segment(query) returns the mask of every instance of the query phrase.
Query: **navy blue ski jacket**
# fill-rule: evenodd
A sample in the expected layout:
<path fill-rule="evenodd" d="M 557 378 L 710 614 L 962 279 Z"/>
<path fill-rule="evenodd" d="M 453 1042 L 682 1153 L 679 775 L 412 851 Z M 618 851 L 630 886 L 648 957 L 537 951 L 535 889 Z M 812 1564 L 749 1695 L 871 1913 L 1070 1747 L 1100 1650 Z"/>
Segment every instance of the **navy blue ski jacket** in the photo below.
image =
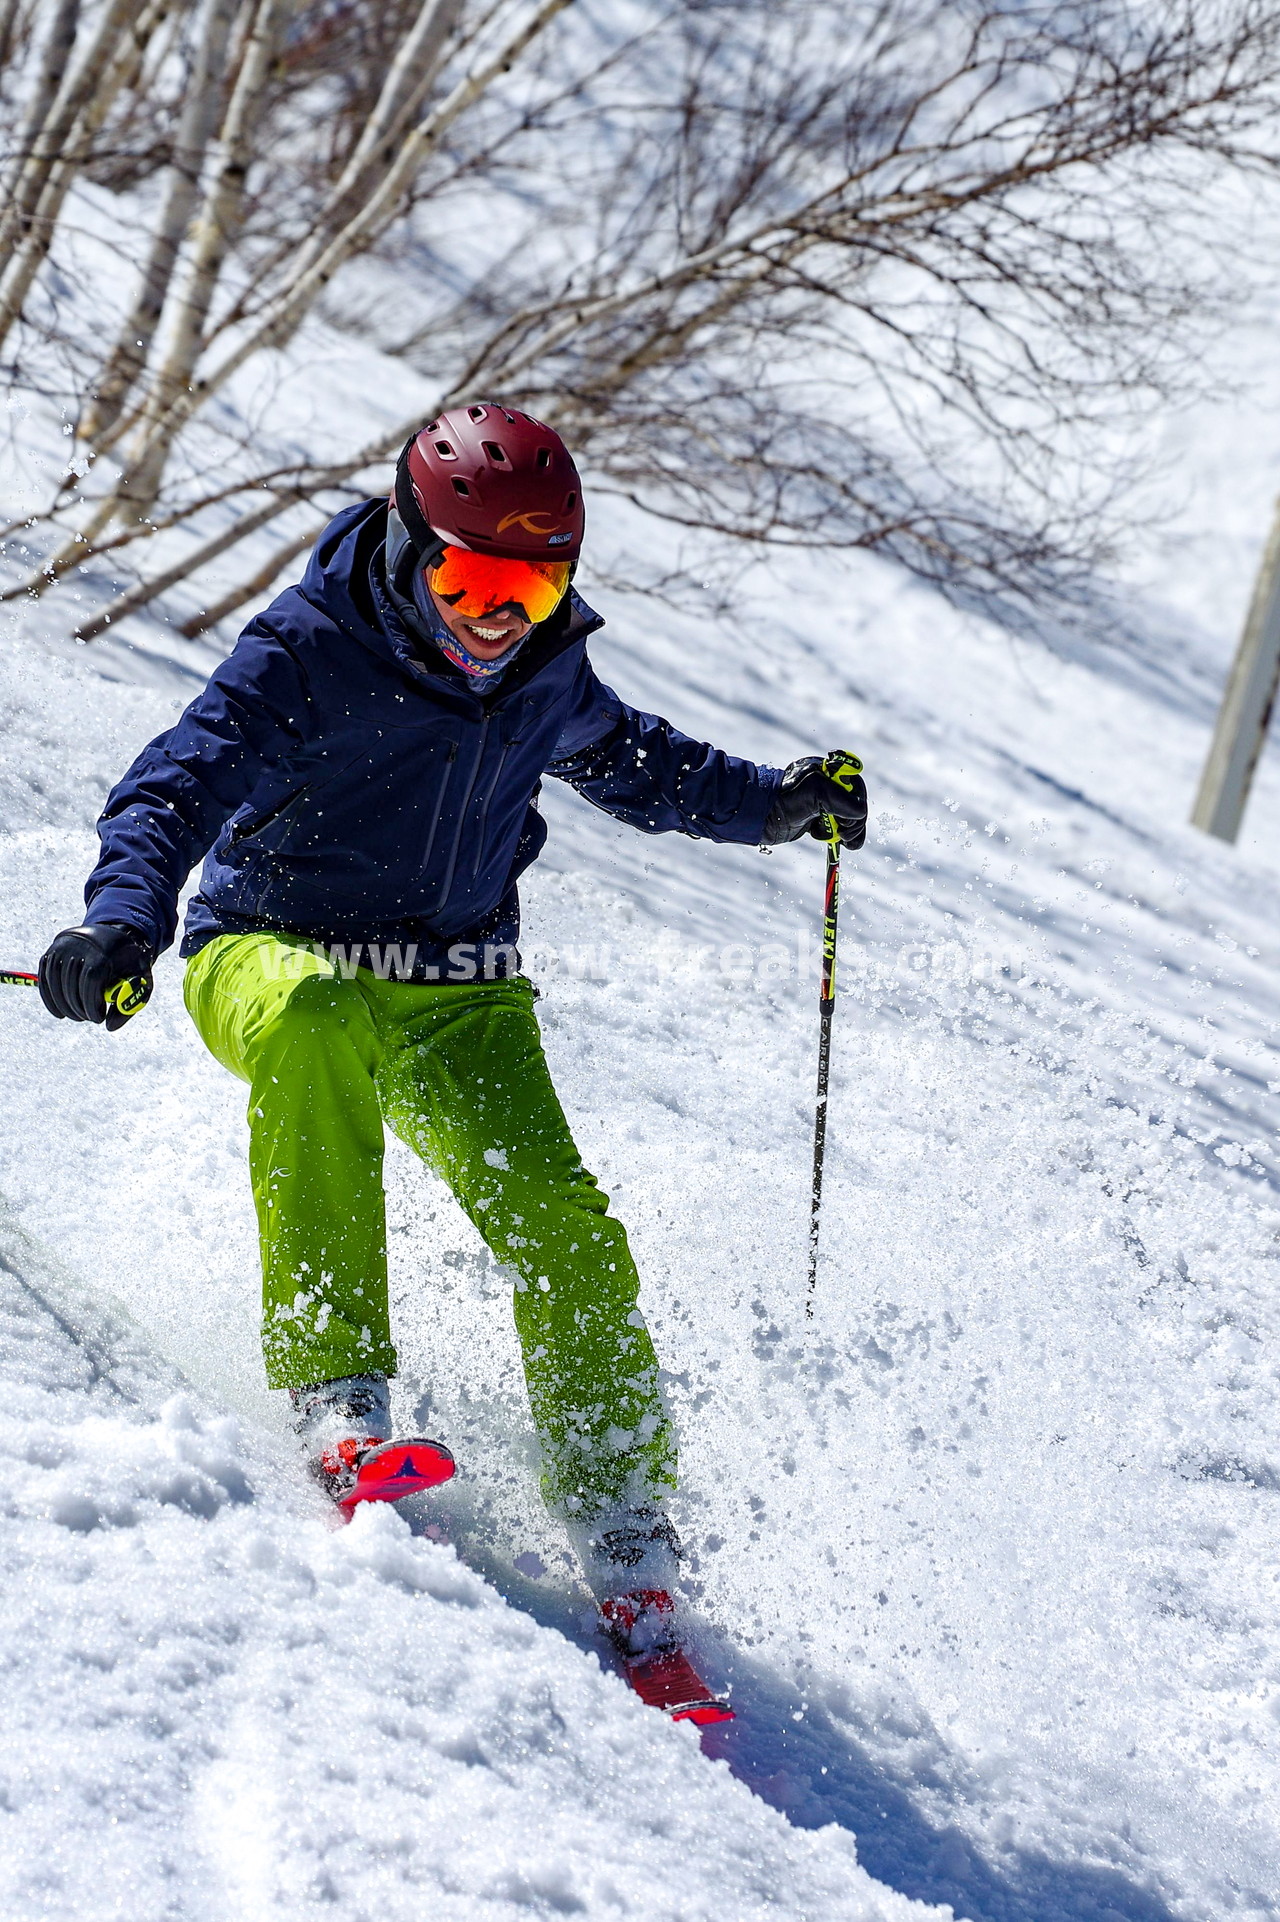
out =
<path fill-rule="evenodd" d="M 171 729 L 148 745 L 110 795 L 100 821 L 101 857 L 85 889 L 89 921 L 129 924 L 159 952 L 175 938 L 178 892 L 203 856 L 201 884 L 188 909 L 182 953 L 190 955 L 219 933 L 273 929 L 332 944 L 417 947 L 413 977 L 430 980 L 468 973 L 458 948 L 491 949 L 499 975 L 520 928 L 516 878 L 541 852 L 547 829 L 534 804 L 544 772 L 563 779 L 599 808 L 647 832 L 676 831 L 720 841 L 759 843 L 781 775 L 691 740 L 661 718 L 632 709 L 596 677 L 584 643 L 603 621 L 573 593 L 529 638 L 497 682 L 478 689 L 419 633 L 385 573 L 386 501 L 374 499 L 340 512 L 319 539 L 303 578 L 248 624 L 233 652 Z"/>

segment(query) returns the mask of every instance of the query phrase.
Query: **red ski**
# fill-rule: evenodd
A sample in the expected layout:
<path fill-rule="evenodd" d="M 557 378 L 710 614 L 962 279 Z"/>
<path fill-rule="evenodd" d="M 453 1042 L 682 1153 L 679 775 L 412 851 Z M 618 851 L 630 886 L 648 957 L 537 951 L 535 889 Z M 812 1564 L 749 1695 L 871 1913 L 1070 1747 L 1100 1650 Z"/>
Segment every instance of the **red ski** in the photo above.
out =
<path fill-rule="evenodd" d="M 735 1720 L 734 1711 L 708 1688 L 676 1640 L 674 1600 L 666 1590 L 639 1590 L 604 1601 L 600 1610 L 607 1630 L 622 1658 L 624 1675 L 645 1704 L 660 1709 L 674 1721 L 685 1720 L 704 1726 Z M 648 1639 L 649 1647 L 637 1647 L 638 1639 Z"/>
<path fill-rule="evenodd" d="M 702 1726 L 735 1720 L 734 1712 L 728 1705 L 714 1696 L 699 1676 L 681 1649 L 624 1659 L 624 1673 L 635 1691 L 646 1704 L 661 1709 L 674 1721 L 687 1720 Z"/>
<path fill-rule="evenodd" d="M 455 1460 L 444 1445 L 421 1437 L 373 1443 L 350 1437 L 325 1450 L 313 1464 L 313 1471 L 345 1519 L 349 1520 L 356 1505 L 370 1501 L 392 1502 L 441 1485 L 455 1474 Z"/>

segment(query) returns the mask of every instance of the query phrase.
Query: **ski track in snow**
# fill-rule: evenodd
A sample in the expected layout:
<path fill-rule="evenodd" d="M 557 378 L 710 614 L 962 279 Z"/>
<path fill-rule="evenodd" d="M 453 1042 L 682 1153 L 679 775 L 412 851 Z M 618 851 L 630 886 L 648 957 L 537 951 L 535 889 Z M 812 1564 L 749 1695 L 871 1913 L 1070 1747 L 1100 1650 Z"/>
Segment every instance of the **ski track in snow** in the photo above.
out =
<path fill-rule="evenodd" d="M 239 1088 L 204 1053 L 182 1010 L 175 957 L 161 961 L 156 1000 L 122 1037 L 49 1022 L 33 995 L 8 990 L 1 1004 L 0 1353 L 7 1403 L 3 1914 L 73 1918 L 509 1916 L 898 1918 L 948 1912 L 980 1922 L 1250 1922 L 1280 1915 L 1280 1208 L 1275 1095 L 1280 1089 L 1280 757 L 1270 750 L 1238 851 L 1183 826 L 1279 466 L 1222 408 L 1169 424 L 1170 462 L 1196 455 L 1203 478 L 1190 533 L 1134 577 L 1131 643 L 1037 648 L 952 612 L 878 563 L 779 562 L 731 628 L 612 594 L 594 658 L 626 696 L 707 737 L 774 763 L 845 739 L 867 758 L 875 812 L 868 850 L 847 860 L 822 1270 L 814 1323 L 802 1314 L 817 1007 L 793 957 L 814 951 L 822 852 L 719 849 L 625 831 L 549 783 L 550 848 L 525 890 L 527 946 L 552 1066 L 583 1149 L 629 1227 L 682 1441 L 688 1586 L 711 1679 L 732 1687 L 740 1720 L 702 1741 L 643 1709 L 602 1666 L 562 1535 L 540 1510 L 506 1282 L 444 1190 L 395 1143 L 387 1158 L 401 1417 L 448 1440 L 463 1470 L 438 1496 L 333 1530 L 300 1473 L 256 1355 L 256 1253 Z M 56 596 L 0 626 L 0 959 L 26 965 L 77 914 L 100 799 L 140 744 L 169 721 L 217 656 L 147 619 L 87 652 L 63 644 Z M 303 343 L 350 396 L 374 386 L 357 347 Z M 653 538 L 616 509 L 593 523 L 620 546 Z"/>

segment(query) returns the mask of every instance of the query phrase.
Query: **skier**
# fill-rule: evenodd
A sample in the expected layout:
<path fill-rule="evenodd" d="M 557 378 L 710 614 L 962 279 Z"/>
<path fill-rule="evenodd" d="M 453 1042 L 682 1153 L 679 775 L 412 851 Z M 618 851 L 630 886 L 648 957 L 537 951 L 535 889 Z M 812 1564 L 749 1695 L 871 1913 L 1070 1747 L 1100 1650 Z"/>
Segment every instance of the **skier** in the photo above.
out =
<path fill-rule="evenodd" d="M 250 1170 L 261 1235 L 266 1379 L 287 1392 L 312 1471 L 343 1509 L 439 1484 L 454 1472 L 448 1449 L 420 1438 L 392 1439 L 388 1383 L 397 1363 L 389 1325 L 382 1169 L 385 1122 L 446 1181 L 492 1250 L 515 1274 L 514 1308 L 548 1504 L 566 1523 L 607 1627 L 645 1699 L 708 1720 L 718 1711 L 681 1653 L 672 1597 L 680 1549 L 664 1505 L 676 1479 L 676 1453 L 625 1231 L 577 1152 L 543 1058 L 531 983 L 519 973 L 517 881 L 547 837 L 536 803 L 543 775 L 559 777 L 594 805 L 640 829 L 757 845 L 825 835 L 829 815 L 850 847 L 865 838 L 865 788 L 837 786 L 814 755 L 778 771 L 734 758 L 628 706 L 593 674 L 585 641 L 603 622 L 570 587 L 584 532 L 581 481 L 557 433 L 516 409 L 481 401 L 442 412 L 405 445 L 391 494 L 344 509 L 321 535 L 302 580 L 249 622 L 236 647 L 174 726 L 145 748 L 106 801 L 84 925 L 59 932 L 40 962 L 40 994 L 54 1016 L 124 1026 L 114 985 L 149 973 L 176 933 L 178 894 L 195 864 L 205 862 L 184 923 L 185 1005 L 215 1058 L 249 1085 Z"/>

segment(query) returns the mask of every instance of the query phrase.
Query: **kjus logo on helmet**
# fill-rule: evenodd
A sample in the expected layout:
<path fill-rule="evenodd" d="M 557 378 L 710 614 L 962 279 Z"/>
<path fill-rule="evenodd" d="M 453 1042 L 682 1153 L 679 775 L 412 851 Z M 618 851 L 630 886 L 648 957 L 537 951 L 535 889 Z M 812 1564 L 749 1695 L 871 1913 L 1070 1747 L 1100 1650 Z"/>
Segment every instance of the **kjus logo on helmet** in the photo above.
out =
<path fill-rule="evenodd" d="M 545 513 L 534 511 L 508 513 L 498 522 L 496 532 L 500 534 L 517 525 L 533 535 L 548 535 L 564 524 L 562 519 L 554 519 Z"/>

